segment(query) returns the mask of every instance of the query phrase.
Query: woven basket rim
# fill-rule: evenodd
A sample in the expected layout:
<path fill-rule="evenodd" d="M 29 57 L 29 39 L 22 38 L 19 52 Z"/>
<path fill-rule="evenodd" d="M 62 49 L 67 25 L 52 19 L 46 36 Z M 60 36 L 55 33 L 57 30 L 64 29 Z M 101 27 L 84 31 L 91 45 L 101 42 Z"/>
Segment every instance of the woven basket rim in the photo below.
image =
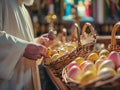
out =
<path fill-rule="evenodd" d="M 73 87 L 74 87 L 78 86 L 79 90 L 80 88 L 84 88 L 84 89 L 88 87 L 93 88 L 96 90 L 95 88 L 99 87 L 103 88 L 104 87 L 113 87 L 113 85 L 116 87 L 120 87 L 120 73 L 118 73 L 114 76 L 113 76 L 109 74 L 103 76 L 89 82 L 84 85 L 79 85 L 81 84 L 77 85 L 79 84 L 73 80 L 70 79 L 72 78 L 70 78 L 66 75 L 67 71 L 66 67 L 65 67 L 62 72 L 62 76 L 64 80 L 64 82 L 68 85 L 66 86 L 70 86 L 70 83 L 75 83 L 71 85 L 73 85 Z M 116 42 L 116 38 L 115 38 L 116 36 L 116 32 L 120 26 L 120 22 L 119 22 L 115 24 L 113 28 L 112 33 L 111 43 L 109 47 L 107 48 L 106 49 L 110 51 L 120 51 L 120 46 L 118 46 Z"/>

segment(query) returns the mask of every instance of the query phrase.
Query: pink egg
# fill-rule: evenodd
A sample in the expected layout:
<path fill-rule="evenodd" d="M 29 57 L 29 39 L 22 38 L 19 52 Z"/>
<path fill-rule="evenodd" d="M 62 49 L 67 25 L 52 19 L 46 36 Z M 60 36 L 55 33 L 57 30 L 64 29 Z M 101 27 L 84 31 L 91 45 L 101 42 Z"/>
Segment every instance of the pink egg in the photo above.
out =
<path fill-rule="evenodd" d="M 70 62 L 67 66 L 67 69 L 70 69 L 72 66 L 77 65 L 78 65 L 76 61 L 74 61 Z"/>
<path fill-rule="evenodd" d="M 120 65 L 120 56 L 118 52 L 117 51 L 113 51 L 109 54 L 108 59 L 109 59 L 113 61 L 115 65 L 115 69 L 117 69 Z"/>
<path fill-rule="evenodd" d="M 74 80 L 79 82 L 81 77 L 81 71 L 79 67 L 74 65 L 74 66 L 71 67 L 68 73 L 68 77 Z"/>

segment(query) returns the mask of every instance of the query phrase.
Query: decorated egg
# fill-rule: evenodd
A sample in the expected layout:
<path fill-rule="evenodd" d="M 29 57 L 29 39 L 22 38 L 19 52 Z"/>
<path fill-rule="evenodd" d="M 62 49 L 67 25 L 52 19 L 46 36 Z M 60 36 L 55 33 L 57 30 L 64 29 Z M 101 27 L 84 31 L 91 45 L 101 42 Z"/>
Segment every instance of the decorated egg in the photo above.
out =
<path fill-rule="evenodd" d="M 109 54 L 109 51 L 106 49 L 102 49 L 99 54 L 99 56 L 105 55 L 106 56 L 110 55 Z"/>
<path fill-rule="evenodd" d="M 106 67 L 110 68 L 115 69 L 115 63 L 114 65 L 113 61 L 110 60 L 106 60 L 102 62 L 101 63 L 98 68 L 98 70 L 99 70 Z"/>
<path fill-rule="evenodd" d="M 87 58 L 89 60 L 93 62 L 99 59 L 99 57 L 97 53 L 93 52 L 94 53 L 90 53 Z"/>
<path fill-rule="evenodd" d="M 81 76 L 80 83 L 81 85 L 85 85 L 86 84 L 92 80 L 94 80 L 96 77 L 96 73 L 92 71 L 85 71 L 87 72 L 83 73 L 82 78 Z"/>
<path fill-rule="evenodd" d="M 97 74 L 98 77 L 102 77 L 106 75 L 112 75 L 112 76 L 116 75 L 116 71 L 112 68 L 106 67 L 104 68 L 102 68 Z"/>
<path fill-rule="evenodd" d="M 71 67 L 68 72 L 68 77 L 78 82 L 80 81 L 81 75 L 81 71 L 79 67 L 74 65 L 74 66 Z"/>
<path fill-rule="evenodd" d="M 71 62 L 66 66 L 67 68 L 68 71 L 72 66 L 76 65 L 77 66 L 78 65 L 76 61 L 73 61 Z"/>
<path fill-rule="evenodd" d="M 85 62 L 84 58 L 80 57 L 76 57 L 78 58 L 75 58 L 74 62 L 75 61 L 79 64 L 77 65 L 81 65 L 81 64 L 84 60 Z"/>
<path fill-rule="evenodd" d="M 116 70 L 120 65 L 120 56 L 118 52 L 117 51 L 113 51 L 109 54 L 108 59 L 113 61 L 115 65 Z"/>

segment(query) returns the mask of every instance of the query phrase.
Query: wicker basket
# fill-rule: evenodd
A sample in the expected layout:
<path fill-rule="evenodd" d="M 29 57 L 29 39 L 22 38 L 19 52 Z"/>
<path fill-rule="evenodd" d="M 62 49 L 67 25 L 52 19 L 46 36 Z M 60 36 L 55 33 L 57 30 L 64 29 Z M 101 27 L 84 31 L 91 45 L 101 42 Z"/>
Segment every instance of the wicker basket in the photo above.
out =
<path fill-rule="evenodd" d="M 62 77 L 65 84 L 70 90 L 120 90 L 120 74 L 118 74 L 114 76 L 113 76 L 109 74 L 105 75 L 94 80 L 92 80 L 86 84 L 85 85 L 81 85 L 76 82 L 72 80 L 67 75 L 67 68 L 65 67 L 62 72 Z M 111 44 L 109 45 L 107 49 L 110 51 L 118 51 L 118 52 L 120 51 L 120 47 L 118 46 L 116 42 L 116 38 L 115 35 L 116 37 L 116 32 L 120 26 L 120 22 L 119 22 L 115 24 L 113 29 L 112 32 Z"/>
<path fill-rule="evenodd" d="M 44 65 L 48 74 L 55 85 L 58 89 L 59 90 L 68 90 L 69 86 L 68 88 L 66 84 L 65 83 L 65 82 L 62 81 L 62 73 L 63 67 L 64 69 L 66 65 L 67 65 L 77 57 L 80 56 L 84 56 L 82 55 L 87 56 L 84 54 L 86 54 L 92 51 L 94 46 L 96 43 L 96 34 L 94 33 L 94 29 L 90 23 L 85 23 L 84 27 L 83 25 L 82 37 L 84 36 L 84 32 L 85 33 L 87 28 L 89 28 L 94 38 L 94 41 L 91 42 L 84 45 L 81 45 L 80 35 L 79 28 L 77 24 L 74 25 L 74 28 L 77 28 L 78 40 L 77 38 L 78 43 L 78 47 L 73 51 L 68 54 L 65 54 L 65 55 L 61 57 L 57 60 L 56 61 L 51 63 L 48 65 Z"/>
<path fill-rule="evenodd" d="M 76 58 L 76 57 L 85 55 L 85 53 L 88 53 L 92 51 L 94 46 L 96 42 L 96 35 L 94 33 L 94 29 L 90 23 L 86 23 L 83 28 L 82 35 L 83 38 L 85 31 L 86 33 L 86 28 L 88 27 L 91 31 L 92 34 L 94 38 L 94 41 L 91 42 L 84 45 L 81 45 L 80 35 L 80 31 L 78 25 L 76 24 L 73 26 L 77 28 L 77 32 L 78 40 L 77 38 L 78 43 L 78 47 L 76 49 L 69 53 L 64 55 L 54 62 L 53 62 L 48 65 L 45 65 L 50 68 L 51 68 L 51 69 L 56 75 L 60 75 L 61 77 L 63 68 Z"/>

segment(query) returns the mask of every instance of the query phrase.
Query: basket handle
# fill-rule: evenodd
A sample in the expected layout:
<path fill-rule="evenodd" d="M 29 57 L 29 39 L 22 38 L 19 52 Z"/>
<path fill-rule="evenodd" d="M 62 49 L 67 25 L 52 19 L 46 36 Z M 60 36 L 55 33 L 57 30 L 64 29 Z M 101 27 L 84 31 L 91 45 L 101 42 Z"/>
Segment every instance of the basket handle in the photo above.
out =
<path fill-rule="evenodd" d="M 94 28 L 90 23 L 85 23 L 82 29 L 82 36 L 84 36 L 85 31 L 86 33 L 87 28 L 87 26 L 90 30 L 92 34 L 95 38 L 96 40 L 96 33 L 95 35 L 94 31 L 95 33 Z"/>
<path fill-rule="evenodd" d="M 77 29 L 77 35 L 78 47 L 81 46 L 80 37 L 80 29 L 78 24 L 76 23 L 74 23 L 73 28 L 73 30 Z M 73 31 L 72 35 L 73 37 L 71 38 L 74 39 L 74 33 Z M 71 40 L 73 41 L 75 40 Z"/>
<path fill-rule="evenodd" d="M 115 38 L 116 34 L 117 31 L 119 27 L 120 29 L 120 22 L 119 22 L 115 24 L 112 30 L 112 34 L 111 43 L 111 49 L 113 50 L 117 49 L 116 36 Z"/>

